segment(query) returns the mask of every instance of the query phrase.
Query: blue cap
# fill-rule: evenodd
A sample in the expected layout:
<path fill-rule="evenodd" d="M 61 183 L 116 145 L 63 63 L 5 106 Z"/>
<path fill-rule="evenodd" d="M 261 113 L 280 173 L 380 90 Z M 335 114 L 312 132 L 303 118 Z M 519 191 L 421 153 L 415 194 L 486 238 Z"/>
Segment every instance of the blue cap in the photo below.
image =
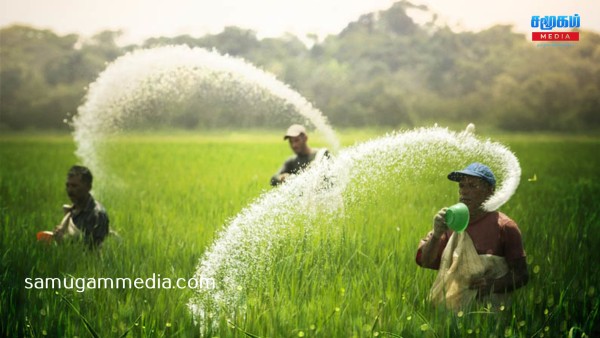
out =
<path fill-rule="evenodd" d="M 471 176 L 480 178 L 489 183 L 490 185 L 495 186 L 496 184 L 496 179 L 491 169 L 487 166 L 483 164 L 475 162 L 470 164 L 464 169 L 460 171 L 456 171 L 452 172 L 448 175 L 448 179 L 458 182 L 465 176 Z"/>

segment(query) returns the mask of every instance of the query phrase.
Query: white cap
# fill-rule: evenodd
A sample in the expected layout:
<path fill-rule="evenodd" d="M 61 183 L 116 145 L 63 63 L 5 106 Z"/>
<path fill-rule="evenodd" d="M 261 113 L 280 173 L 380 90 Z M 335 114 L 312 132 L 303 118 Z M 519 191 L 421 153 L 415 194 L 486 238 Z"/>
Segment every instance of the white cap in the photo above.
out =
<path fill-rule="evenodd" d="M 306 130 L 304 126 L 297 124 L 292 124 L 287 130 L 285 135 L 284 136 L 284 140 L 285 140 L 291 137 L 296 137 L 302 134 L 305 134 L 306 136 Z"/>

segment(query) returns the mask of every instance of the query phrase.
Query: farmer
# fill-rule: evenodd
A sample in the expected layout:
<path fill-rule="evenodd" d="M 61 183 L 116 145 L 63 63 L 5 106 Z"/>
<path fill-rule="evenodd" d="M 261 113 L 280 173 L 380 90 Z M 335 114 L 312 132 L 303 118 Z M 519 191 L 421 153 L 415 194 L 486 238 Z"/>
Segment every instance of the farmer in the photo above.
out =
<path fill-rule="evenodd" d="M 109 219 L 105 209 L 100 203 L 96 201 L 90 193 L 92 186 L 93 176 L 89 169 L 83 166 L 72 166 L 67 174 L 66 187 L 66 192 L 73 205 L 63 205 L 65 215 L 60 225 L 58 225 L 54 231 L 54 238 L 59 242 L 65 237 L 83 237 L 84 242 L 92 249 L 100 246 L 103 241 L 109 232 Z"/>
<path fill-rule="evenodd" d="M 296 174 L 310 165 L 313 161 L 317 160 L 318 161 L 325 157 L 329 158 L 329 153 L 327 149 L 314 149 L 309 147 L 307 143 L 308 136 L 304 127 L 298 124 L 292 124 L 287 130 L 284 136 L 284 140 L 288 140 L 289 144 L 295 155 L 286 160 L 282 166 L 276 174 L 271 177 L 271 186 L 276 186 L 284 182 L 291 175 Z"/>
<path fill-rule="evenodd" d="M 490 277 L 488 273 L 475 277 L 471 276 L 467 280 L 465 288 L 476 291 L 475 297 L 479 299 L 495 294 L 506 294 L 528 283 L 528 272 L 526 262 L 526 256 L 523 246 L 521 233 L 516 223 L 503 213 L 496 211 L 485 211 L 481 205 L 495 192 L 496 180 L 491 168 L 479 163 L 472 163 L 463 170 L 451 172 L 447 179 L 458 182 L 460 201 L 468 206 L 470 220 L 465 232 L 476 252 L 482 259 L 491 257 L 500 258 L 505 270 L 499 275 Z M 442 208 L 433 218 L 433 229 L 420 243 L 415 260 L 420 267 L 439 270 L 442 259 L 450 260 L 457 255 L 442 256 L 453 233 L 448 227 L 445 220 L 446 208 Z"/>

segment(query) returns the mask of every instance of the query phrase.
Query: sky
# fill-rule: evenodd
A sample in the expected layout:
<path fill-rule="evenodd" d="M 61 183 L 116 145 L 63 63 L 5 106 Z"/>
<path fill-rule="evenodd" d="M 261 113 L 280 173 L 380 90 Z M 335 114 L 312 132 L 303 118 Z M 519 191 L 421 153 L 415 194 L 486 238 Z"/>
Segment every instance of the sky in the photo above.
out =
<path fill-rule="evenodd" d="M 24 24 L 41 29 L 49 29 L 61 35 L 75 33 L 85 37 L 89 37 L 103 30 L 123 30 L 122 43 L 140 43 L 148 37 L 166 36 L 170 37 L 185 34 L 198 37 L 209 33 L 214 34 L 221 32 L 225 26 L 235 26 L 256 31 L 259 37 L 277 37 L 289 32 L 303 39 L 308 34 L 315 34 L 322 39 L 329 34 L 337 34 L 350 22 L 356 20 L 361 14 L 388 9 L 393 4 L 393 0 L 98 0 L 0 0 L 0 28 L 15 24 Z M 501 0 L 493 1 L 471 0 L 412 0 L 418 4 L 425 4 L 447 24 L 457 30 L 481 30 L 496 24 L 512 24 L 518 32 L 526 33 L 531 32 L 530 21 L 532 15 L 581 15 L 581 29 L 600 32 L 600 0 Z"/>

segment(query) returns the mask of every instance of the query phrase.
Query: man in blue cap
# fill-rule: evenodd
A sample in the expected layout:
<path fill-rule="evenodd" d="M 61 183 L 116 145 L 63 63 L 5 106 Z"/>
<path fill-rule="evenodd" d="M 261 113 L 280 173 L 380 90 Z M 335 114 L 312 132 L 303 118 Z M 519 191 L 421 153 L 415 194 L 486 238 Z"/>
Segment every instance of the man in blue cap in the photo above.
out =
<path fill-rule="evenodd" d="M 495 192 L 496 179 L 491 169 L 480 163 L 472 163 L 463 170 L 451 172 L 447 178 L 459 183 L 459 200 L 468 206 L 470 217 L 469 223 L 465 231 L 470 237 L 476 250 L 479 255 L 489 254 L 505 258 L 508 268 L 508 273 L 499 278 L 480 277 L 470 281 L 469 289 L 478 290 L 477 297 L 482 298 L 493 293 L 506 293 L 523 286 L 528 282 L 528 274 L 526 262 L 526 255 L 523 247 L 521 233 L 516 223 L 503 213 L 496 211 L 488 211 L 483 208 L 483 204 Z M 416 260 L 417 264 L 425 268 L 439 269 L 443 252 L 452 234 L 445 221 L 446 208 L 442 208 L 434 217 L 432 230 L 420 243 L 417 253 Z"/>

